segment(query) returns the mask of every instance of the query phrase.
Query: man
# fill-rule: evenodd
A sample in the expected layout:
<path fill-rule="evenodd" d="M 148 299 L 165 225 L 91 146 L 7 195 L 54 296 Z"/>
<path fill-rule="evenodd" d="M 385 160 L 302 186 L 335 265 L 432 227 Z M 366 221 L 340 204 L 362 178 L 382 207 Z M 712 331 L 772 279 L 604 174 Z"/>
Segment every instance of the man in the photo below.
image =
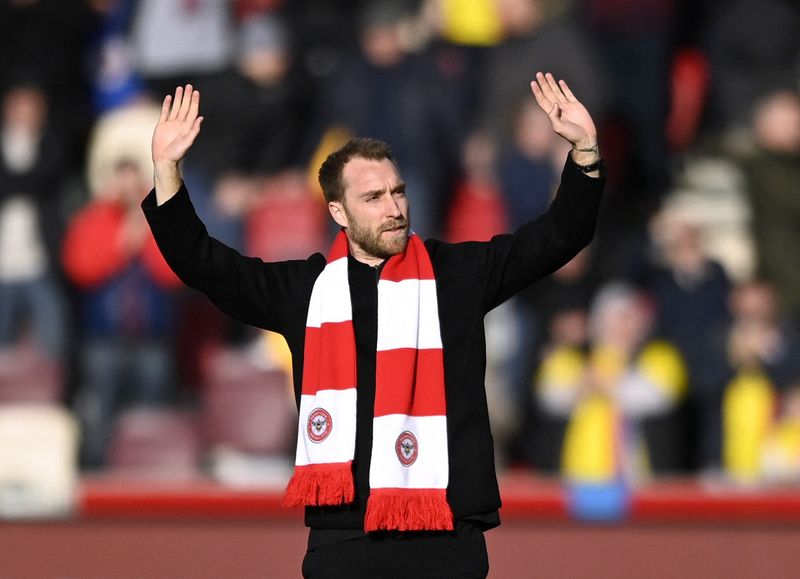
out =
<path fill-rule="evenodd" d="M 423 242 L 411 232 L 405 187 L 387 145 L 371 139 L 355 139 L 330 156 L 320 170 L 320 180 L 332 217 L 342 228 L 327 257 L 317 253 L 306 260 L 271 263 L 244 257 L 210 237 L 193 210 L 177 165 L 200 132 L 199 93 L 189 85 L 166 97 L 153 140 L 155 188 L 142 205 L 165 259 L 185 283 L 204 292 L 222 311 L 239 320 L 283 334 L 292 352 L 295 389 L 299 408 L 298 445 L 295 473 L 286 492 L 286 503 L 306 505 L 305 523 L 311 528 L 303 569 L 304 577 L 485 577 L 489 569 L 483 531 L 499 524 L 499 500 L 485 392 L 484 314 L 523 288 L 560 267 L 591 240 L 603 184 L 594 123 L 564 82 L 540 72 L 530 86 L 539 105 L 548 112 L 554 130 L 572 144 L 559 192 L 549 212 L 510 235 L 502 235 L 484 243 L 449 244 L 433 240 Z"/>

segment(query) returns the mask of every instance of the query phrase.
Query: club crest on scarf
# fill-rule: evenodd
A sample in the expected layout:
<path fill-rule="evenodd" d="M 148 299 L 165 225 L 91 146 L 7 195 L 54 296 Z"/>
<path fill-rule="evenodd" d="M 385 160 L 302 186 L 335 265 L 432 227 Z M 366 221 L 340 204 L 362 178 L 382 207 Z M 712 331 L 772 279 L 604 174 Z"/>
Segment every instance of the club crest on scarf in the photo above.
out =
<path fill-rule="evenodd" d="M 317 407 L 310 413 L 307 424 L 307 433 L 310 440 L 315 443 L 320 443 L 328 437 L 333 427 L 333 423 L 331 415 L 324 409 Z"/>
<path fill-rule="evenodd" d="M 416 461 L 418 454 L 418 443 L 417 439 L 413 433 L 409 431 L 404 431 L 399 435 L 395 444 L 395 449 L 398 459 L 402 465 L 407 467 L 412 465 Z"/>

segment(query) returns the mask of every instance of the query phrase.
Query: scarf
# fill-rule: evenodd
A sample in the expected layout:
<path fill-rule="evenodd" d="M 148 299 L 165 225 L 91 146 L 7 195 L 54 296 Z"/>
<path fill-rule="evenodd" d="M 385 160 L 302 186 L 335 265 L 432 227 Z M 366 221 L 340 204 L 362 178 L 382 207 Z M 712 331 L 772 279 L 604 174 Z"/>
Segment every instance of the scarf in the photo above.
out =
<path fill-rule="evenodd" d="M 391 257 L 383 267 L 378 284 L 378 330 L 376 360 L 376 384 L 369 489 L 364 531 L 393 530 L 453 530 L 453 515 L 446 498 L 449 471 L 443 360 L 435 280 L 428 252 L 417 234 L 411 234 L 406 252 Z M 341 505 L 355 501 L 353 463 L 356 435 L 356 351 L 348 277 L 348 245 L 345 233 L 340 231 L 331 248 L 326 266 L 314 283 L 308 311 L 295 469 L 283 498 L 287 506 Z"/>

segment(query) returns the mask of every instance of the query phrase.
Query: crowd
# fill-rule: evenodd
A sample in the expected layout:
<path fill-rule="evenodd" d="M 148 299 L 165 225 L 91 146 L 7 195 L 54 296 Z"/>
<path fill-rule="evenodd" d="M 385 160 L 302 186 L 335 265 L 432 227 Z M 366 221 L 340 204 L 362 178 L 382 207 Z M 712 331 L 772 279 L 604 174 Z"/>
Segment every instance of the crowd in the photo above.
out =
<path fill-rule="evenodd" d="M 599 123 L 600 151 L 608 167 L 608 183 L 596 238 L 590 247 L 553 275 L 491 313 L 486 321 L 490 357 L 486 384 L 498 455 L 503 465 L 557 473 L 575 481 L 640 480 L 663 473 L 704 473 L 744 483 L 800 480 L 800 268 L 791 265 L 800 249 L 800 44 L 800 10 L 792 0 L 338 0 L 1 0 L 0 16 L 0 407 L 31 398 L 23 384 L 48 365 L 52 404 L 64 406 L 80 426 L 80 465 L 99 470 L 125 461 L 119 448 L 124 412 L 152 408 L 151 421 L 130 428 L 165 433 L 158 446 L 186 438 L 198 469 L 204 457 L 226 457 L 239 444 L 237 460 L 291 454 L 290 364 L 280 340 L 227 320 L 182 285 L 162 260 L 138 205 L 153 185 L 149 146 L 163 96 L 188 81 L 202 92 L 203 133 L 186 159 L 183 172 L 197 210 L 212 235 L 244 253 L 270 260 L 298 258 L 326 249 L 334 233 L 315 177 L 320 160 L 352 135 L 369 135 L 390 143 L 406 181 L 414 231 L 453 242 L 479 240 L 513 229 L 547 210 L 569 147 L 554 136 L 523 80 L 545 70 L 566 81 Z M 281 394 L 265 407 L 254 401 L 258 381 L 269 382 Z M 243 433 L 220 438 L 226 411 Z M 226 402 L 223 383 L 249 403 Z M 177 414 L 191 417 L 189 430 L 175 427 Z"/>

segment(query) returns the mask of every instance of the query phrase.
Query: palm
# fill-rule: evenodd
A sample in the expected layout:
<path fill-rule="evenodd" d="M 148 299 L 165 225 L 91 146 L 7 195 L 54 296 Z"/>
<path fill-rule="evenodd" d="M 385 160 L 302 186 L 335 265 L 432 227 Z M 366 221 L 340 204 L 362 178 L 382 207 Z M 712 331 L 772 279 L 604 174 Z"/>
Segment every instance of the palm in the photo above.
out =
<path fill-rule="evenodd" d="M 191 85 L 187 85 L 184 90 L 183 86 L 177 88 L 173 99 L 172 94 L 165 97 L 162 105 L 161 116 L 153 134 L 152 147 L 152 154 L 154 162 L 167 161 L 176 163 L 181 160 L 193 143 L 199 132 L 203 117 L 198 116 L 200 95 L 199 91 L 193 90 Z"/>
<path fill-rule="evenodd" d="M 575 97 L 567 85 L 565 81 L 556 82 L 551 73 L 544 75 L 537 72 L 537 80 L 531 82 L 531 88 L 538 104 L 543 111 L 548 114 L 554 131 L 573 145 L 592 144 L 596 143 L 597 133 L 593 120 L 587 110 Z"/>

